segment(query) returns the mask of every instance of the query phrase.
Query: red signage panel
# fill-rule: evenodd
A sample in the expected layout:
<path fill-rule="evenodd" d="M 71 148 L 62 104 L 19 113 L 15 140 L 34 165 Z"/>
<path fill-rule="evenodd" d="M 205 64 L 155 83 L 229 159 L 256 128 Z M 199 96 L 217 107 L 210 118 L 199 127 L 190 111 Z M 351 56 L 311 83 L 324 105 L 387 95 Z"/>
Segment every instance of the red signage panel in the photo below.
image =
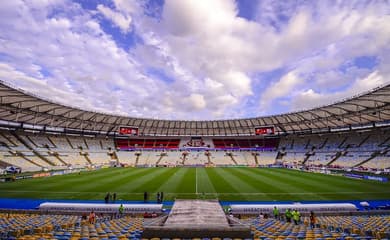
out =
<path fill-rule="evenodd" d="M 255 128 L 255 134 L 258 135 L 273 135 L 275 132 L 275 130 L 273 126 L 267 126 L 265 127 L 261 127 Z"/>
<path fill-rule="evenodd" d="M 120 127 L 119 130 L 119 134 L 124 135 L 129 135 L 134 136 L 138 135 L 138 128 L 132 127 Z"/>

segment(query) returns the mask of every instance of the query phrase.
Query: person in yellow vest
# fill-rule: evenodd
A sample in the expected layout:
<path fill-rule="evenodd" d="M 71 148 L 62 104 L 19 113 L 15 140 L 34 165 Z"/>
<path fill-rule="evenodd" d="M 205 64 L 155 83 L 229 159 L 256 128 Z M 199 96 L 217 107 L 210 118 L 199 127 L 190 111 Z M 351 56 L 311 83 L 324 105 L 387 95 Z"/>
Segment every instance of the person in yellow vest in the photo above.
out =
<path fill-rule="evenodd" d="M 290 223 L 291 222 L 292 214 L 291 210 L 289 209 L 287 209 L 285 213 L 286 221 Z"/>
<path fill-rule="evenodd" d="M 300 214 L 298 210 L 294 209 L 292 212 L 292 217 L 294 221 L 295 225 L 298 225 L 300 217 Z"/>
<path fill-rule="evenodd" d="M 279 209 L 275 206 L 274 205 L 273 214 L 275 219 L 279 219 Z"/>
<path fill-rule="evenodd" d="M 119 209 L 119 216 L 122 217 L 124 212 L 124 208 L 123 204 L 120 204 L 118 211 Z"/>

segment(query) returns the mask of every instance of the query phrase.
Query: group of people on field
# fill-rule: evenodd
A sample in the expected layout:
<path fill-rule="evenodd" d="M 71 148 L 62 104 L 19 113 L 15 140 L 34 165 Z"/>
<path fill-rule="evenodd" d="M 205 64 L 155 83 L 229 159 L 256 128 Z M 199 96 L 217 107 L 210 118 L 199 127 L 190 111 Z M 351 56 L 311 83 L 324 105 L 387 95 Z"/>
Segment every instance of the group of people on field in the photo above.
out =
<path fill-rule="evenodd" d="M 164 192 L 157 192 L 156 198 L 156 202 L 158 203 L 162 203 L 164 198 Z M 145 203 L 149 201 L 149 193 L 145 191 L 144 194 L 144 201 Z"/>
<path fill-rule="evenodd" d="M 117 196 L 116 193 L 113 193 L 112 195 L 108 192 L 105 197 L 104 200 L 106 204 L 111 203 L 109 202 L 115 203 L 116 201 Z"/>
<path fill-rule="evenodd" d="M 296 209 L 290 210 L 292 209 L 287 209 L 284 214 L 284 215 L 286 222 L 291 222 L 293 221 L 295 225 L 297 225 L 301 223 L 301 216 L 300 212 Z M 312 212 L 311 210 L 309 218 L 310 220 L 310 226 L 313 228 L 315 228 L 316 220 L 313 210 Z M 273 210 L 273 214 L 275 219 L 280 220 L 282 220 L 282 217 L 278 208 L 275 206 Z"/>

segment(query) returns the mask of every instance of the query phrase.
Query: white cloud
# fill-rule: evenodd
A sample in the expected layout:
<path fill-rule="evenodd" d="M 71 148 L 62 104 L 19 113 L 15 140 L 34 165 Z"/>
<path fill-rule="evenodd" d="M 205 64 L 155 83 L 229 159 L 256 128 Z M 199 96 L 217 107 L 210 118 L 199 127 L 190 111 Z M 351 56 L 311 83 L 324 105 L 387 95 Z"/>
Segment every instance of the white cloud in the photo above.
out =
<path fill-rule="evenodd" d="M 380 75 L 377 71 L 373 71 L 375 72 L 370 73 L 363 78 L 359 78 L 354 81 L 352 85 L 343 91 L 338 91 L 330 93 L 321 93 L 314 90 L 310 89 L 304 91 L 300 91 L 292 101 L 292 106 L 293 110 L 298 110 L 307 109 L 315 107 L 327 105 L 343 99 L 349 98 L 358 94 L 366 92 L 376 87 L 384 84 L 390 81 L 386 81 L 384 76 Z"/>
<path fill-rule="evenodd" d="M 34 91 L 42 91 L 42 82 L 47 89 L 58 88 L 63 92 L 55 95 L 55 91 L 42 92 L 48 97 L 66 102 L 70 99 L 78 99 L 74 103 L 83 108 L 105 109 L 112 112 L 142 117 L 199 119 L 245 117 L 261 109 L 267 114 L 279 110 L 272 104 L 283 102 L 285 109 L 291 110 L 309 107 L 325 101 L 331 101 L 366 90 L 389 79 L 390 23 L 387 4 L 380 2 L 354 2 L 300 1 L 296 2 L 264 1 L 259 3 L 259 12 L 255 22 L 237 16 L 238 10 L 234 0 L 198 1 L 167 0 L 163 6 L 161 18 L 157 20 L 143 14 L 147 4 L 137 1 L 113 0 L 113 4 L 99 4 L 96 11 L 82 9 L 81 5 L 68 1 L 49 1 L 27 2 L 14 0 L 0 5 L 0 50 L 3 75 L 7 72 L 9 81 Z M 378 64 L 372 69 L 359 69 L 350 61 L 359 56 L 376 56 Z M 104 31 L 96 13 L 101 14 L 121 30 L 123 39 Z M 134 32 L 134 39 L 142 38 L 142 42 L 129 49 L 120 48 Z M 168 82 L 156 75 L 147 75 L 150 68 L 160 69 L 170 78 Z M 272 76 L 268 78 L 260 77 L 265 72 L 276 70 L 285 73 L 279 78 Z M 256 104 L 249 113 L 248 103 Z M 302 101 L 306 98 L 313 101 Z M 253 87 L 261 86 L 260 90 Z"/>
<path fill-rule="evenodd" d="M 130 29 L 131 24 L 132 20 L 131 16 L 127 15 L 123 15 L 122 13 L 115 11 L 110 8 L 103 6 L 105 5 L 99 4 L 97 7 L 98 11 L 104 15 L 104 16 L 110 20 L 124 32 L 127 33 Z"/>
<path fill-rule="evenodd" d="M 193 93 L 186 99 L 185 100 L 190 102 L 191 106 L 196 110 L 204 109 L 206 106 L 206 102 L 203 95 L 199 94 Z"/>
<path fill-rule="evenodd" d="M 275 99 L 288 96 L 297 86 L 303 82 L 301 78 L 294 72 L 290 72 L 281 77 L 280 80 L 272 84 L 271 85 L 261 97 L 260 104 L 260 108 L 265 109 L 270 108 L 270 103 Z"/>

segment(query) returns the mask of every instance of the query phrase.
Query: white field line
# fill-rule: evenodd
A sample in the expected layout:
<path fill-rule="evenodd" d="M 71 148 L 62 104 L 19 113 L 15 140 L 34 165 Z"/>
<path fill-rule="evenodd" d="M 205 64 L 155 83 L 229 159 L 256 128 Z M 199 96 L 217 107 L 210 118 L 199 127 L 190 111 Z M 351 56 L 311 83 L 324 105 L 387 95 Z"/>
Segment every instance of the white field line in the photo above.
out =
<path fill-rule="evenodd" d="M 195 184 L 196 188 L 196 194 L 198 194 L 198 181 L 197 180 L 198 176 L 197 171 L 197 167 L 196 170 L 196 180 Z"/>

